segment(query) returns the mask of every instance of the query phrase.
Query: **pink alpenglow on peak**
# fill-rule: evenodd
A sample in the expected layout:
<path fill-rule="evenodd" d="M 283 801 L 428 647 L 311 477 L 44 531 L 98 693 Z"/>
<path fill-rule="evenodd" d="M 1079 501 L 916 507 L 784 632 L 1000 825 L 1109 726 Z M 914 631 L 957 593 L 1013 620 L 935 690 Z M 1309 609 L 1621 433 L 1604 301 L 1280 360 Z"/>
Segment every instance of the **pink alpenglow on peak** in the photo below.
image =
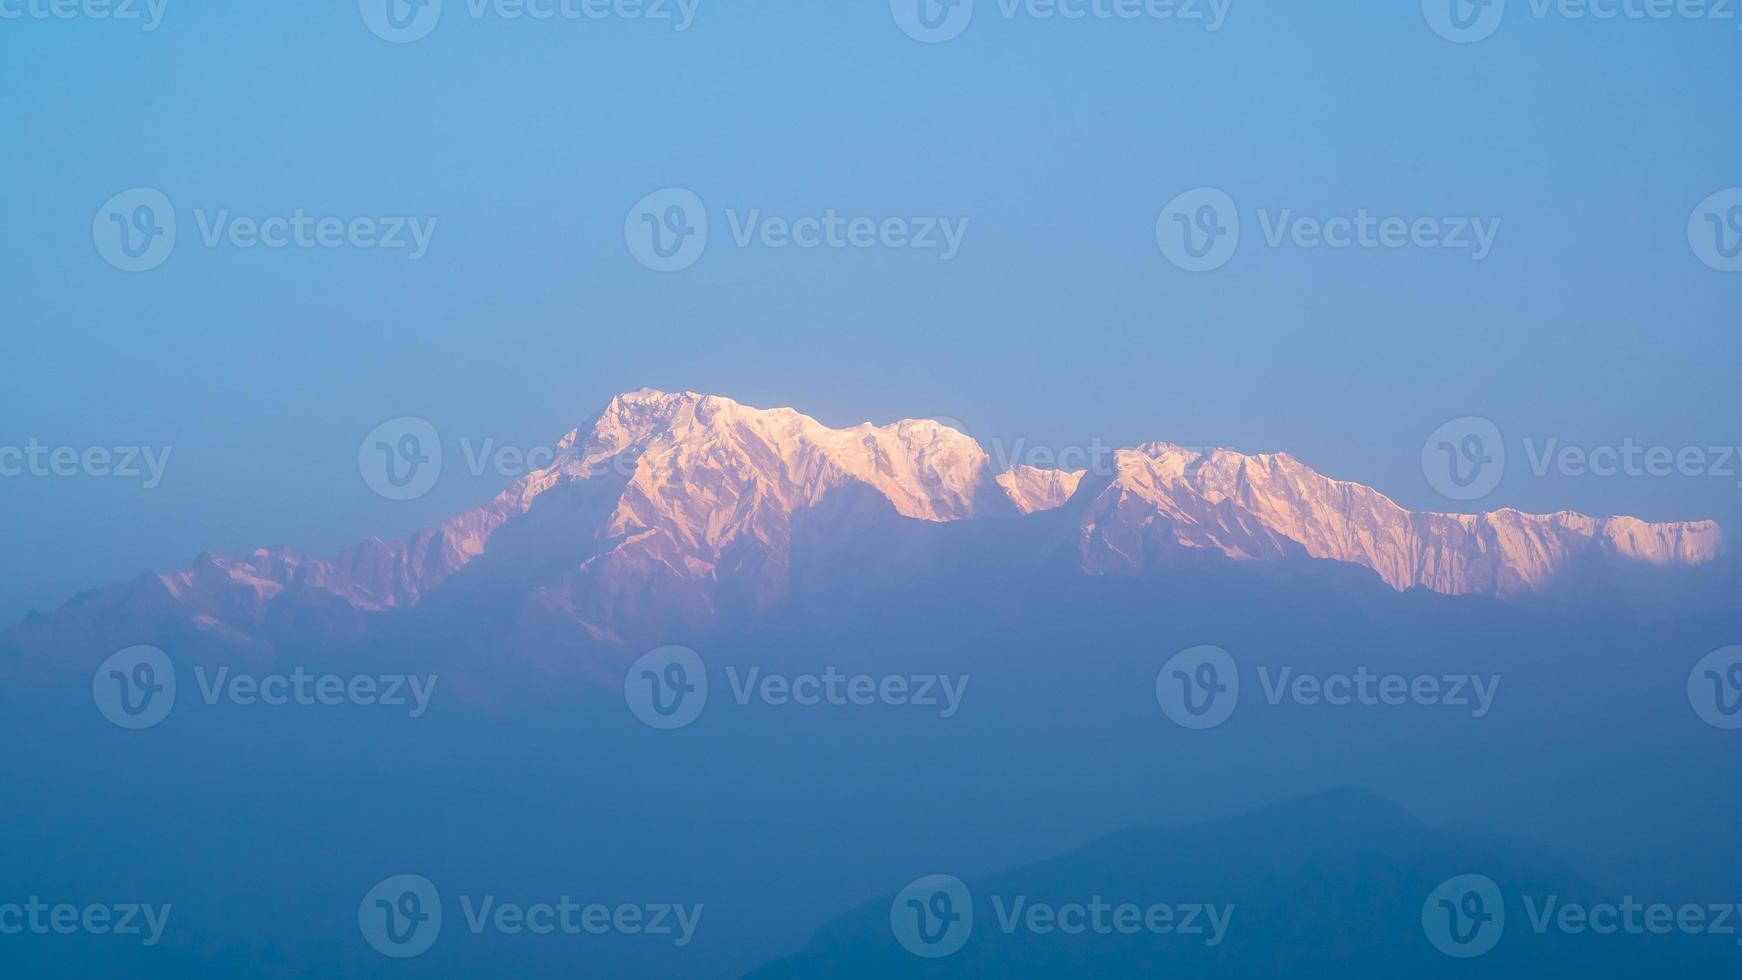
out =
<path fill-rule="evenodd" d="M 1018 464 L 995 478 L 1022 514 L 1055 509 L 1061 506 L 1075 493 L 1085 474 L 1083 470 L 1071 471 L 1053 470 Z"/>
<path fill-rule="evenodd" d="M 1139 573 L 1181 554 L 1212 554 L 1243 563 L 1320 558 L 1363 566 L 1392 588 L 1513 598 L 1548 589 L 1575 568 L 1613 561 L 1660 568 L 1708 566 L 1727 554 L 1723 533 L 1713 522 L 1650 523 L 1627 517 L 1596 518 L 1567 513 L 1539 516 L 1504 510 L 1478 515 L 1411 513 L 1372 488 L 1324 477 L 1286 454 L 1245 454 L 1153 443 L 1113 453 L 1111 472 L 1091 474 L 1018 466 L 1000 474 L 976 440 L 939 422 L 918 420 L 832 429 L 790 408 L 756 409 L 722 397 L 644 389 L 616 396 L 590 422 L 565 435 L 550 466 L 520 477 L 488 503 L 398 540 L 367 540 L 328 560 L 268 548 L 233 557 L 201 555 L 192 568 L 85 593 L 48 616 L 34 616 L 0 638 L 26 648 L 63 648 L 71 642 L 133 641 L 165 626 L 231 644 L 255 643 L 286 624 L 350 636 L 371 620 L 433 605 L 467 609 L 454 619 L 490 643 L 505 632 L 559 647 L 569 635 L 608 645 L 629 645 L 717 625 L 728 612 L 760 614 L 790 595 L 795 537 L 807 536 L 812 555 L 869 554 L 890 546 L 892 524 L 937 525 L 988 518 L 1067 521 L 1075 538 L 1075 572 L 1090 575 Z"/>
<path fill-rule="evenodd" d="M 1082 528 L 1081 545 L 1085 571 L 1128 571 L 1141 567 L 1150 547 L 1208 549 L 1242 560 L 1274 560 L 1294 553 L 1366 566 L 1396 590 L 1419 586 L 1446 594 L 1517 595 L 1542 588 L 1578 559 L 1616 557 L 1659 566 L 1694 566 L 1714 561 L 1726 551 L 1722 530 L 1711 521 L 1651 524 L 1629 517 L 1595 518 L 1565 512 L 1541 517 L 1506 509 L 1474 516 L 1409 512 L 1372 488 L 1324 477 L 1286 454 L 1246 455 L 1224 450 L 1202 451 L 1156 443 L 1114 453 L 1114 477 L 1090 504 Z"/>

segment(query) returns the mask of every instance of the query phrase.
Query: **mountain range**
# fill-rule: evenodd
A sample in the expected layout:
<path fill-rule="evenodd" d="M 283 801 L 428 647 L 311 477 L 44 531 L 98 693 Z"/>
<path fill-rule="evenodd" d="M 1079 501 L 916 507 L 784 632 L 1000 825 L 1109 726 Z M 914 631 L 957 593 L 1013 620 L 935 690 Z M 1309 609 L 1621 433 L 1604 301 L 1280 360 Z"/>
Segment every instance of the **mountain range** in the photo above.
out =
<path fill-rule="evenodd" d="M 616 396 L 595 416 L 560 439 L 553 464 L 521 477 L 484 505 L 397 540 L 369 539 L 329 559 L 268 547 L 241 555 L 201 554 L 186 571 L 154 573 L 79 595 L 51 614 L 34 614 L 0 637 L 0 648 L 35 651 L 170 640 L 206 647 L 269 650 L 287 637 L 358 638 L 397 613 L 488 608 L 497 633 L 618 649 L 708 631 L 737 617 L 762 615 L 789 597 L 796 554 L 876 550 L 918 525 L 1048 521 L 1034 560 L 1067 564 L 1076 575 L 1129 576 L 1206 560 L 1254 563 L 1329 561 L 1357 566 L 1391 589 L 1515 600 L 1656 574 L 1697 573 L 1729 581 L 1731 564 L 1723 530 L 1711 521 L 1661 523 L 1569 513 L 1533 515 L 1507 509 L 1476 515 L 1410 512 L 1372 488 L 1323 476 L 1287 453 L 1249 454 L 1152 442 L 1115 452 L 1091 473 L 1018 465 L 1002 472 L 975 439 L 936 420 L 831 428 L 790 408 L 756 409 L 719 396 L 642 390 Z"/>
<path fill-rule="evenodd" d="M 1548 856 L 1489 837 L 1428 826 L 1396 805 L 1360 790 L 1336 789 L 1211 822 L 1133 827 L 1058 856 L 967 882 L 958 896 L 966 933 L 957 951 L 923 958 L 900 943 L 905 936 L 890 923 L 916 914 L 894 895 L 867 902 L 821 927 L 802 950 L 751 973 L 751 980 L 784 980 L 824 976 L 875 978 L 1028 977 L 1156 977 L 1417 978 L 1570 976 L 1627 980 L 1651 975 L 1720 976 L 1733 968 L 1733 945 L 1719 937 L 1585 934 L 1532 928 L 1532 909 L 1546 904 L 1591 907 L 1620 900 Z M 1490 950 L 1471 960 L 1444 954 L 1431 945 L 1423 920 L 1444 913 L 1432 903 L 1436 887 L 1474 869 L 1495 886 Z M 1135 910 L 1158 907 L 1177 912 L 1149 929 L 1138 925 Z M 1128 909 L 1127 928 L 1115 928 L 1115 909 Z M 1100 902 L 1103 920 L 1081 910 Z"/>

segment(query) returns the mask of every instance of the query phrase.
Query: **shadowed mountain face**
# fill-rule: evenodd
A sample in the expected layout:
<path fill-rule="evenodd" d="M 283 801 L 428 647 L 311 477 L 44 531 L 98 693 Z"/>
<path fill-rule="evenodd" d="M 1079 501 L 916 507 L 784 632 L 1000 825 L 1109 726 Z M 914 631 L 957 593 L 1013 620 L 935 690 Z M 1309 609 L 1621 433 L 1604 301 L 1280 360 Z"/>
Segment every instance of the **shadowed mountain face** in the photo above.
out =
<path fill-rule="evenodd" d="M 314 642 L 346 647 L 419 623 L 488 623 L 478 642 L 546 660 L 550 645 L 611 656 L 677 635 L 702 636 L 755 619 L 790 600 L 796 556 L 807 550 L 817 564 L 836 554 L 922 576 L 975 556 L 927 551 L 931 566 L 912 560 L 915 540 L 976 547 L 976 535 L 933 536 L 929 526 L 990 524 L 1034 542 L 1018 566 L 1087 576 L 1144 575 L 1212 560 L 1271 563 L 1319 560 L 1357 565 L 1392 589 L 1508 597 L 1601 591 L 1604 603 L 1671 591 L 1729 607 L 1735 576 L 1720 529 L 1710 522 L 1651 524 L 1633 519 L 1497 512 L 1475 516 L 1409 513 L 1372 489 L 1323 477 L 1289 456 L 1189 450 L 1159 442 L 1115 453 L 1105 473 L 1049 471 L 1021 465 L 1001 474 L 974 439 L 933 421 L 832 429 L 790 409 L 756 410 L 719 397 L 642 390 L 616 397 L 593 421 L 562 438 L 554 464 L 518 480 L 488 504 L 397 541 L 365 541 L 329 561 L 271 548 L 240 556 L 201 555 L 189 571 L 153 575 L 81 595 L 49 616 L 36 615 L 0 637 L 0 647 L 39 653 L 153 643 L 216 659 Z"/>
<path fill-rule="evenodd" d="M 1365 786 L 1439 826 L 1469 826 L 1558 853 L 1604 896 L 1703 902 L 1742 897 L 1733 819 L 1742 798 L 1734 733 L 1705 724 L 1689 704 L 1689 669 L 1742 632 L 1735 614 L 1652 622 L 1557 605 L 1390 590 L 1358 565 L 1302 561 L 1239 561 L 1199 550 L 1143 575 L 1087 576 L 1075 569 L 1077 516 L 1069 508 L 947 522 L 892 520 L 879 498 L 848 488 L 828 494 L 793 521 L 790 592 L 780 609 L 690 642 L 711 690 L 693 724 L 659 731 L 634 712 L 622 663 L 578 656 L 558 621 L 480 617 L 548 576 L 614 498 L 554 490 L 437 591 L 454 599 L 383 615 L 349 646 L 310 636 L 286 644 L 271 663 L 227 659 L 231 674 L 434 675 L 427 713 L 386 705 L 279 704 L 210 693 L 217 671 L 166 645 L 180 690 L 163 723 L 139 732 L 113 725 L 93 702 L 93 676 L 112 649 L 65 651 L 65 670 L 0 686 L 0 735 L 15 746 L 4 777 L 26 794 L 0 844 L 0 895 L 174 902 L 165 943 L 0 943 L 0 975 L 213 977 L 740 976 L 833 935 L 828 923 L 879 894 L 881 932 L 852 930 L 889 953 L 888 897 L 922 874 L 955 873 L 986 903 L 986 880 L 1132 827 L 1197 819 L 1043 894 L 1052 905 L 1103 898 L 1136 903 L 1236 903 L 1227 943 L 1183 952 L 1264 965 L 1246 976 L 1276 975 L 1296 947 L 1322 951 L 1330 936 L 1379 930 L 1395 950 L 1414 942 L 1394 915 L 1445 876 L 1475 871 L 1515 889 L 1535 866 L 1472 849 L 1417 866 L 1403 844 L 1419 825 L 1387 808 L 1289 812 L 1222 840 L 1217 816 L 1343 784 Z M 640 935 L 533 936 L 467 929 L 462 899 L 684 902 L 707 907 L 694 941 L 683 946 Z M 409 871 L 440 888 L 448 925 L 427 955 L 390 964 L 358 934 L 357 903 L 380 880 Z M 1414 678 L 1471 675 L 1499 688 L 1492 702 L 1330 703 L 1271 694 L 1280 674 L 1328 679 L 1365 670 Z M 1171 656 L 1201 643 L 1227 649 L 1243 683 L 1234 711 L 1215 729 L 1187 730 L 1157 700 Z M 878 679 L 936 677 L 957 684 L 960 710 L 903 702 L 801 704 L 749 690 L 751 675 L 792 680 L 826 671 Z M 1482 961 L 1400 975 L 1481 975 L 1521 938 L 1510 924 L 1505 941 Z M 1319 933 L 1295 935 L 1301 887 L 1325 896 Z M 1041 945 L 1023 960 L 1052 966 L 1085 948 Z M 1113 976 L 1127 947 L 1111 946 L 1081 973 Z M 902 960 L 868 960 L 908 976 L 919 962 L 897 945 Z M 1382 962 L 1349 945 L 1351 963 Z M 1182 955 L 1165 941 L 1144 955 Z M 998 916 L 979 905 L 977 931 Z"/>
<path fill-rule="evenodd" d="M 753 980 L 794 980 L 821 976 L 904 977 L 1301 978 L 1394 980 L 1399 977 L 1592 978 L 1719 977 L 1741 962 L 1732 936 L 1693 935 L 1646 924 L 1662 914 L 1626 904 L 1654 905 L 1653 896 L 1607 894 L 1552 858 L 1482 838 L 1430 828 L 1388 802 L 1364 792 L 1336 790 L 1220 821 L 1127 830 L 1055 858 L 968 880 L 925 875 L 904 891 L 869 902 L 823 927 L 802 951 L 749 974 Z M 1611 905 L 1616 916 L 1605 934 L 1589 927 L 1607 922 Z"/>

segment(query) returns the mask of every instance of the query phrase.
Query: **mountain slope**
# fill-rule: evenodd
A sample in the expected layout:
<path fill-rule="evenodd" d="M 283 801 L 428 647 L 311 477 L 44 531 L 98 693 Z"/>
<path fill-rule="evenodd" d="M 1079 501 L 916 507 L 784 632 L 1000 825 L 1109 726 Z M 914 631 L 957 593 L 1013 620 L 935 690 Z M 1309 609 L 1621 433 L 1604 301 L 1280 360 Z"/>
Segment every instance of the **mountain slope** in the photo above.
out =
<path fill-rule="evenodd" d="M 330 560 L 266 548 L 241 556 L 202 555 L 187 572 L 154 574 L 81 595 L 50 616 L 34 616 L 10 633 L 12 644 L 34 648 L 100 641 L 97 636 L 159 636 L 164 619 L 225 644 L 244 645 L 259 640 L 277 614 L 314 603 L 346 617 L 414 607 L 490 551 L 497 577 L 517 581 L 522 611 L 537 618 L 568 618 L 594 639 L 617 642 L 622 620 L 647 615 L 706 628 L 726 601 L 763 607 L 785 593 L 794 516 L 838 495 L 857 496 L 896 517 L 937 523 L 1012 510 L 992 479 L 990 459 L 974 440 L 937 422 L 912 420 L 835 430 L 790 409 L 757 410 L 720 397 L 643 390 L 616 396 L 590 424 L 563 437 L 552 465 L 524 476 L 487 504 L 397 541 L 367 540 Z M 499 537 L 499 531 L 520 524 L 528 533 Z"/>
<path fill-rule="evenodd" d="M 81 595 L 48 616 L 35 615 L 0 637 L 0 646 L 47 651 L 153 642 L 269 650 L 288 635 L 330 640 L 366 636 L 374 620 L 416 609 L 489 637 L 514 633 L 522 643 L 630 645 L 711 630 L 730 619 L 762 612 L 788 597 L 795 538 L 805 536 L 813 554 L 864 554 L 897 541 L 901 526 L 996 518 L 1074 520 L 1076 570 L 1092 575 L 1135 573 L 1206 555 L 1240 561 L 1327 559 L 1367 567 L 1391 588 L 1514 597 L 1554 588 L 1588 567 L 1705 568 L 1726 554 L 1724 536 L 1713 522 L 1652 524 L 1629 518 L 1593 518 L 1567 513 L 1536 517 L 1506 510 L 1481 515 L 1411 514 L 1371 488 L 1326 478 L 1289 456 L 1190 450 L 1160 442 L 1114 453 L 1110 472 L 1085 474 L 1018 466 L 1000 474 L 975 440 L 938 422 L 909 420 L 835 430 L 791 409 L 754 409 L 722 397 L 643 390 L 617 396 L 589 423 L 561 439 L 553 465 L 519 478 L 489 503 L 399 540 L 368 540 L 328 560 L 269 548 L 238 556 L 201 555 L 185 572 L 154 574 Z"/>
<path fill-rule="evenodd" d="M 892 920 L 912 913 L 885 895 L 822 927 L 804 950 L 750 974 L 752 980 L 837 976 L 874 978 L 919 977 L 1276 978 L 1569 977 L 1630 979 L 1649 976 L 1721 977 L 1733 970 L 1734 944 L 1714 937 L 1649 935 L 1611 936 L 1535 933 L 1526 902 L 1597 903 L 1618 900 L 1555 863 L 1525 850 L 1431 828 L 1386 801 L 1359 790 L 1334 790 L 1235 817 L 1197 824 L 1136 827 L 1061 856 L 964 883 L 954 913 L 971 903 L 973 916 L 957 952 L 925 959 L 899 944 Z M 1503 897 L 1506 916 L 1493 949 L 1477 959 L 1457 959 L 1435 950 L 1423 927 L 1423 906 L 1441 883 L 1472 872 L 1492 879 Z M 1075 927 L 1065 908 L 1102 906 L 1099 918 L 1078 912 Z M 1226 927 L 1217 936 L 1211 910 L 1218 910 Z M 1120 906 L 1138 913 L 1120 920 Z M 1149 915 L 1159 905 L 1168 916 Z"/>
<path fill-rule="evenodd" d="M 1179 548 L 1216 551 L 1239 560 L 1271 560 L 1297 554 L 1365 565 L 1395 590 L 1419 586 L 1441 593 L 1513 596 L 1544 588 L 1580 559 L 1623 559 L 1655 566 L 1695 566 L 1713 562 L 1725 552 L 1722 531 L 1711 521 L 1653 524 L 1626 517 L 1596 518 L 1565 512 L 1540 517 L 1507 509 L 1479 515 L 1411 513 L 1372 488 L 1326 478 L 1286 454 L 1246 455 L 1224 450 L 1201 451 L 1160 443 L 1114 452 L 1112 477 L 1085 507 L 1081 544 L 1085 570 L 1101 573 L 1136 570 Z"/>
<path fill-rule="evenodd" d="M 1045 469 L 1019 464 L 997 477 L 997 482 L 1009 496 L 1019 511 L 1025 514 L 1054 509 L 1061 506 L 1073 496 L 1085 475 L 1085 471 L 1066 471 Z"/>

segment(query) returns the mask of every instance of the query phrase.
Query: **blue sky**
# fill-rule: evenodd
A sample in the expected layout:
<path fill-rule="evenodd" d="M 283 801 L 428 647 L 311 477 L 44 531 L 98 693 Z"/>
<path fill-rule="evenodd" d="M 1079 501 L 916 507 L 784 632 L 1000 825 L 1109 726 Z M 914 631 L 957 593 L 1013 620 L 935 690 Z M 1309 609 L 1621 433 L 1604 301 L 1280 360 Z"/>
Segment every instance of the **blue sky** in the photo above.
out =
<path fill-rule="evenodd" d="M 833 424 L 941 414 L 983 439 L 1059 447 L 1158 440 L 1291 452 L 1327 474 L 1372 484 L 1410 508 L 1575 510 L 1742 522 L 1742 459 L 1736 477 L 1535 476 L 1524 444 L 1707 446 L 1742 444 L 1742 275 L 1708 268 L 1689 245 L 1689 216 L 1709 194 L 1742 185 L 1742 143 L 1729 102 L 1742 74 L 1738 20 L 1574 18 L 1514 0 L 1493 37 L 1458 45 L 1434 33 L 1417 3 L 1339 6 L 1234 1 L 1218 30 L 1175 19 L 1047 19 L 982 0 L 959 38 L 928 45 L 903 34 L 887 3 L 699 3 L 688 31 L 642 17 L 511 19 L 450 0 L 427 38 L 397 45 L 370 33 L 357 6 L 167 3 L 160 23 L 26 17 L 0 20 L 3 317 L 0 445 L 174 447 L 161 485 L 86 476 L 0 477 L 7 550 L 0 568 L 0 620 L 141 571 L 181 568 L 199 551 L 282 544 L 326 554 L 368 534 L 395 535 L 481 501 L 507 480 L 450 466 L 432 493 L 408 503 L 378 498 L 358 477 L 358 441 L 384 418 L 426 417 L 457 456 L 459 439 L 534 448 L 582 422 L 614 392 L 645 386 L 713 391 L 756 405 L 792 405 Z M 1498 220 L 1492 251 L 1480 261 L 1452 248 L 1271 248 L 1264 226 L 1288 215 Z M 844 217 L 967 221 L 958 255 L 913 248 L 739 248 L 731 227 L 751 214 L 793 219 L 833 212 Z M 200 222 L 298 213 L 316 217 L 435 221 L 425 256 L 378 248 L 207 248 Z M 1505 478 L 1483 501 L 1449 502 L 1423 476 L 1422 443 L 1445 420 L 1471 414 L 1493 419 L 1508 444 Z M 650 191 L 693 190 L 710 216 L 708 247 L 693 267 L 662 274 L 639 265 L 625 242 L 625 216 Z M 1157 216 L 1176 194 L 1220 188 L 1239 209 L 1241 245 L 1224 267 L 1194 274 L 1172 265 L 1157 244 Z M 94 247 L 93 218 L 113 195 L 144 186 L 172 201 L 179 231 L 173 254 L 149 272 L 119 272 Z M 0 10 L 40 9 L 44 0 L 6 0 Z"/>

